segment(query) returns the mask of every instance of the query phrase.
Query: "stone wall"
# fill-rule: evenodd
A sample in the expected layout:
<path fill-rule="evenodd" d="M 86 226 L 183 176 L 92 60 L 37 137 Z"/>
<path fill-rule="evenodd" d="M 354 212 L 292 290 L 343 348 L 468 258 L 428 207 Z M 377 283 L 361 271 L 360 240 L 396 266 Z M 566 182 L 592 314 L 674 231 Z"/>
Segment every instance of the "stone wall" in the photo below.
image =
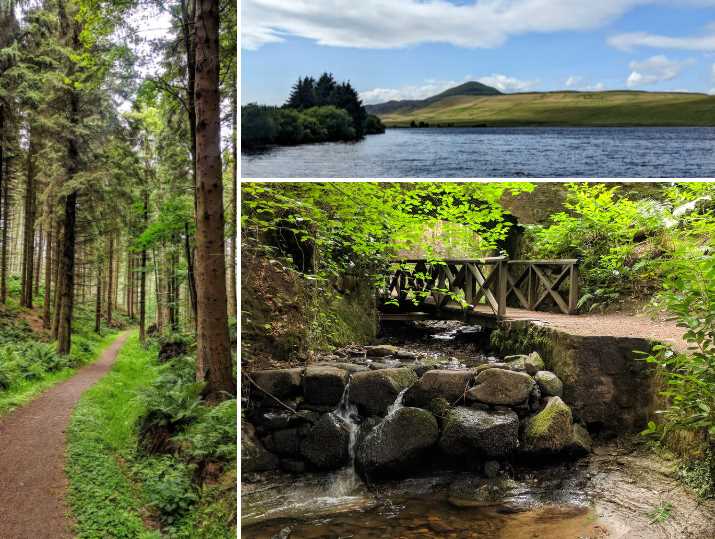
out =
<path fill-rule="evenodd" d="M 637 351 L 648 352 L 654 343 L 646 339 L 606 336 L 580 336 L 533 322 L 502 322 L 492 335 L 491 341 L 498 352 L 512 352 L 527 349 L 539 351 L 548 366 L 564 383 L 564 397 L 571 406 L 575 417 L 586 424 L 592 433 L 611 434 L 639 431 L 646 425 L 648 416 L 652 411 L 656 396 L 654 373 L 650 365 L 638 359 Z"/>

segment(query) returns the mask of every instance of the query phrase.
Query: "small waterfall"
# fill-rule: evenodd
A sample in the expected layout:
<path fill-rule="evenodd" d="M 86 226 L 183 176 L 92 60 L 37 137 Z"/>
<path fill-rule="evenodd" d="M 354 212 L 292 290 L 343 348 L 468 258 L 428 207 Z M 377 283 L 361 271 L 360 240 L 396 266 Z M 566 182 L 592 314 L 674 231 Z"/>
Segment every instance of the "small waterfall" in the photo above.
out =
<path fill-rule="evenodd" d="M 402 400 L 403 402 L 404 395 L 409 388 L 406 388 L 399 392 L 393 404 L 388 407 L 386 417 L 393 415 L 396 411 L 403 407 Z"/>
<path fill-rule="evenodd" d="M 344 421 L 349 430 L 349 453 L 350 461 L 348 465 L 334 474 L 329 488 L 328 496 L 333 497 L 341 497 L 348 496 L 355 491 L 356 487 L 361 483 L 355 469 L 355 446 L 359 427 L 358 420 L 359 416 L 357 406 L 349 402 L 349 398 L 350 380 L 348 380 L 340 401 L 332 414 Z"/>

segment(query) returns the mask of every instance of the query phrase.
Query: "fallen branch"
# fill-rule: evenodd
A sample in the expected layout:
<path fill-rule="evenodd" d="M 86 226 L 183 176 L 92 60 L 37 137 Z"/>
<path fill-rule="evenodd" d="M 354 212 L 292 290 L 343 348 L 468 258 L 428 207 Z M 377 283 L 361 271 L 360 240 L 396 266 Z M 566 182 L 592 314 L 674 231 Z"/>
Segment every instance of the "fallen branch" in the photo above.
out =
<path fill-rule="evenodd" d="M 277 402 L 292 413 L 296 415 L 297 411 L 283 402 L 274 395 L 266 390 L 260 386 L 247 374 L 243 372 L 243 376 L 258 389 L 268 396 L 275 400 Z"/>

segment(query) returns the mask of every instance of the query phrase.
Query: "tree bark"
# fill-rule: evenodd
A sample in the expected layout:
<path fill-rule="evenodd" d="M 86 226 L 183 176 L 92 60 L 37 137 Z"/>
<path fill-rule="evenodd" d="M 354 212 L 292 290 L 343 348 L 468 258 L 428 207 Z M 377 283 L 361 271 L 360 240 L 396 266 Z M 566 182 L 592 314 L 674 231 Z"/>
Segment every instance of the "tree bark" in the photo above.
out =
<path fill-rule="evenodd" d="M 236 385 L 233 379 L 228 324 L 225 257 L 222 172 L 220 148 L 219 46 L 219 24 L 218 3 L 214 0 L 196 0 L 195 32 L 196 36 L 196 133 L 197 163 L 196 210 L 197 230 L 196 236 L 197 302 L 197 380 L 206 382 L 205 396 L 208 401 L 217 401 L 236 393 Z"/>
<path fill-rule="evenodd" d="M 231 209 L 231 229 L 229 263 L 229 285 L 228 310 L 229 316 L 237 317 L 237 270 L 236 266 L 237 252 L 237 236 L 238 232 L 237 211 L 238 176 L 237 169 L 237 93 L 233 87 L 232 104 L 232 184 Z"/>
<path fill-rule="evenodd" d="M 9 158 L 6 157 L 4 179 L 2 193 L 2 246 L 0 252 L 0 303 L 6 304 L 7 299 L 8 254 L 8 230 L 10 226 L 10 216 L 11 178 L 11 163 Z"/>
<path fill-rule="evenodd" d="M 107 325 L 110 326 L 112 325 L 113 292 L 114 272 L 113 273 L 114 265 L 114 235 L 110 234 L 109 238 L 108 255 L 108 275 L 107 298 Z"/>
<path fill-rule="evenodd" d="M 95 333 L 100 334 L 101 332 L 102 305 L 102 278 L 103 280 L 102 271 L 102 263 L 100 262 L 97 266 L 97 276 L 96 293 L 95 316 Z"/>
<path fill-rule="evenodd" d="M 33 299 L 34 258 L 35 216 L 36 197 L 35 194 L 35 162 L 36 143 L 33 139 L 33 131 L 31 127 L 29 130 L 29 142 L 28 146 L 25 190 L 23 242 L 23 252 L 21 278 L 21 305 L 32 309 Z"/>
<path fill-rule="evenodd" d="M 51 300 L 52 276 L 53 269 L 52 260 L 53 236 L 53 227 L 54 223 L 50 217 L 50 227 L 45 246 L 45 256 L 46 260 L 45 265 L 45 287 L 44 294 L 43 317 L 43 327 L 46 329 L 50 327 Z"/>

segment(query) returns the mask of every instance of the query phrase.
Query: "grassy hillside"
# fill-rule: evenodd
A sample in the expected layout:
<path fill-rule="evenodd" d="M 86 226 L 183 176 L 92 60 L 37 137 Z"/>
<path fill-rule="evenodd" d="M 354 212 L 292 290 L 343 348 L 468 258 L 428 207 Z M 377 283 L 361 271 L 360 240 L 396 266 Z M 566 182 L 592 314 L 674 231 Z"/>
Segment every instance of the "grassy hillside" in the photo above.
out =
<path fill-rule="evenodd" d="M 379 115 L 387 126 L 407 126 L 412 122 L 425 122 L 432 126 L 515 126 L 538 125 L 595 126 L 715 126 L 715 96 L 690 93 L 662 93 L 615 91 L 611 92 L 568 92 L 526 93 L 490 96 L 452 96 L 416 109 L 403 109 Z"/>

